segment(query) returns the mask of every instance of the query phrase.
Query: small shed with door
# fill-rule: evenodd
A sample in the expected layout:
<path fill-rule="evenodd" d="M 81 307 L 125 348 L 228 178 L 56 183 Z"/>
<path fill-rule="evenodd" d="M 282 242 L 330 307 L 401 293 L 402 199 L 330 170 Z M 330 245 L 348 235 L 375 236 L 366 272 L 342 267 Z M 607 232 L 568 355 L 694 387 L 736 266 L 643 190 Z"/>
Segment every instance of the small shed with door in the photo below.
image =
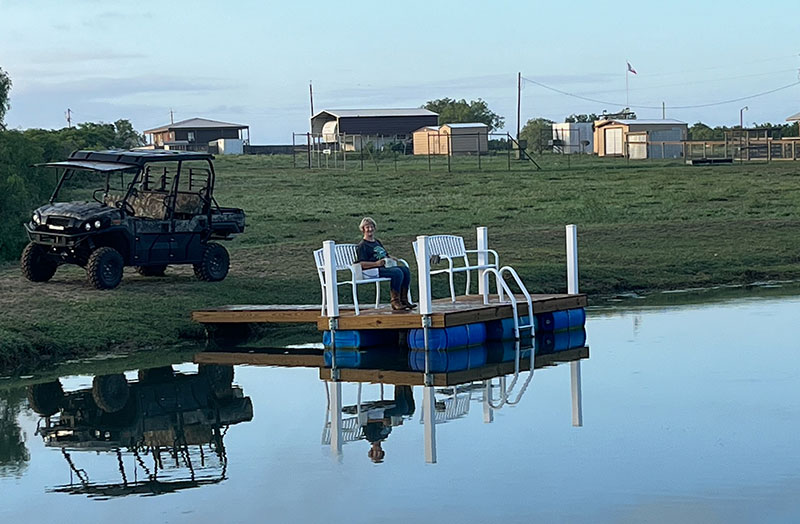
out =
<path fill-rule="evenodd" d="M 645 119 L 623 120 L 604 120 L 596 121 L 594 125 L 594 152 L 599 156 L 614 156 L 623 157 L 628 156 L 633 159 L 657 158 L 680 158 L 683 154 L 682 142 L 688 139 L 688 127 L 687 123 L 672 119 L 649 120 Z"/>
<path fill-rule="evenodd" d="M 478 154 L 485 154 L 488 149 L 488 125 L 481 123 L 452 123 L 439 126 L 426 126 L 414 132 L 413 136 L 414 154 L 419 155 Z"/>
<path fill-rule="evenodd" d="M 571 154 L 586 153 L 590 154 L 593 152 L 594 138 L 593 124 L 590 122 L 572 122 L 568 123 L 552 123 L 552 143 L 554 151 L 562 153 Z"/>

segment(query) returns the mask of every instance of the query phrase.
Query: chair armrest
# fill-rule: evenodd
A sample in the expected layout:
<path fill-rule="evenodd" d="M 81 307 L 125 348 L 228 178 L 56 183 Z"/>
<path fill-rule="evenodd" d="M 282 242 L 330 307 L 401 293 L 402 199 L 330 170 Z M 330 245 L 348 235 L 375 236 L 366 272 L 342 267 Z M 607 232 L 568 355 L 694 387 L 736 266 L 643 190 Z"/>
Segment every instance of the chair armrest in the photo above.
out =
<path fill-rule="evenodd" d="M 352 276 L 354 281 L 359 280 L 363 280 L 363 270 L 359 262 L 355 262 L 349 266 Z"/>
<path fill-rule="evenodd" d="M 499 256 L 497 252 L 495 250 L 491 249 L 483 250 L 474 249 L 472 250 L 465 250 L 465 253 L 474 253 L 476 254 L 485 253 L 493 255 L 494 259 L 494 265 L 499 267 Z"/>

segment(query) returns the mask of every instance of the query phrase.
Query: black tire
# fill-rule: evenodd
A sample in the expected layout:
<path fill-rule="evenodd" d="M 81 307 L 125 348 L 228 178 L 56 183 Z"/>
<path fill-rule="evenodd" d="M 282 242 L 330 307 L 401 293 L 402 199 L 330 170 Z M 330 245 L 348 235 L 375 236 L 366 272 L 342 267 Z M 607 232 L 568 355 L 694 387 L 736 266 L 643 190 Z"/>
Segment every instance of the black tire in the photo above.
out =
<path fill-rule="evenodd" d="M 221 281 L 227 276 L 229 269 L 230 261 L 228 252 L 225 247 L 217 243 L 209 242 L 206 246 L 203 253 L 202 261 L 194 265 L 194 273 L 198 279 L 209 282 Z"/>
<path fill-rule="evenodd" d="M 206 364 L 200 364 L 198 370 L 199 374 L 207 378 L 213 394 L 216 398 L 220 399 L 231 398 L 233 391 L 232 387 L 234 375 L 234 370 L 233 366 L 226 365 Z"/>
<path fill-rule="evenodd" d="M 124 261 L 119 252 L 110 247 L 99 247 L 89 257 L 86 269 L 88 279 L 92 286 L 101 290 L 112 289 L 118 286 L 122 278 L 123 273 Z"/>
<path fill-rule="evenodd" d="M 59 380 L 45 383 L 32 385 L 28 388 L 27 393 L 28 402 L 31 409 L 36 413 L 41 416 L 49 417 L 58 412 L 63 400 L 64 394 L 62 386 Z"/>
<path fill-rule="evenodd" d="M 156 266 L 137 266 L 136 269 L 139 274 L 146 277 L 164 277 L 167 265 L 158 265 Z"/>
<path fill-rule="evenodd" d="M 127 403 L 130 395 L 128 383 L 124 374 L 113 374 L 93 377 L 92 396 L 97 406 L 103 411 L 107 413 L 115 413 L 121 411 Z"/>
<path fill-rule="evenodd" d="M 31 282 L 45 282 L 51 279 L 58 267 L 58 262 L 47 254 L 46 249 L 37 244 L 29 243 L 23 250 L 20 261 L 21 270 L 24 277 Z"/>

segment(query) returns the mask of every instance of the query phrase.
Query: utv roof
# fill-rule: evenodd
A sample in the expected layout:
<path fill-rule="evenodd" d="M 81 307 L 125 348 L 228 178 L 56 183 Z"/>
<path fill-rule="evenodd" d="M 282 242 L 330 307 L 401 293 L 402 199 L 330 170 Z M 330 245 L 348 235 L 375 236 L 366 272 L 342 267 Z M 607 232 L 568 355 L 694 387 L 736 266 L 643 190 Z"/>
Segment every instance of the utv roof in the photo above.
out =
<path fill-rule="evenodd" d="M 140 166 L 150 162 L 204 160 L 214 159 L 213 155 L 207 153 L 164 150 L 108 150 L 104 151 L 74 151 L 67 160 L 38 164 L 36 166 L 73 168 L 104 172 L 124 170 Z"/>

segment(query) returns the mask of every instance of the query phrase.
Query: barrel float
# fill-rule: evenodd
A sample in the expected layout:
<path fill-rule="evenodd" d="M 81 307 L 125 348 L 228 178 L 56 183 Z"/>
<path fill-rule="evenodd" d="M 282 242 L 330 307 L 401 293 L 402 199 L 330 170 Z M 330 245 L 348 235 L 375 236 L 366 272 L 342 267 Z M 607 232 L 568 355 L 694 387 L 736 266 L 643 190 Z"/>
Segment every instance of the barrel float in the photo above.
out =
<path fill-rule="evenodd" d="M 586 318 L 585 309 L 581 308 L 537 314 L 535 317 L 535 332 L 556 332 L 579 328 L 585 325 Z"/>
<path fill-rule="evenodd" d="M 429 349 L 443 349 L 463 347 L 482 344 L 486 341 L 487 335 L 486 327 L 484 323 L 476 323 L 468 325 L 456 326 L 445 328 L 429 328 Z M 408 331 L 407 340 L 409 349 L 425 349 L 424 336 L 424 329 L 413 329 Z"/>
<path fill-rule="evenodd" d="M 586 343 L 586 333 L 585 329 L 581 328 L 567 331 L 553 332 L 537 332 L 536 337 L 536 354 L 546 354 L 569 349 L 584 347 Z"/>
<path fill-rule="evenodd" d="M 504 340 L 515 339 L 514 328 L 514 319 L 512 318 L 492 321 L 486 323 L 486 340 L 492 341 L 495 340 Z M 520 317 L 519 322 L 520 325 L 526 325 L 529 321 L 527 315 Z"/>
<path fill-rule="evenodd" d="M 451 349 L 442 349 L 430 350 L 429 371 L 433 373 L 437 373 L 459 371 L 476 368 L 485 365 L 487 360 L 487 349 L 485 345 L 480 345 Z M 425 350 L 412 349 L 409 353 L 409 365 L 413 371 L 425 371 Z"/>
<path fill-rule="evenodd" d="M 487 363 L 498 363 L 514 361 L 516 357 L 516 351 L 517 345 L 516 340 L 504 340 L 502 341 L 488 341 L 486 345 L 487 349 Z M 520 341 L 520 359 L 530 359 L 530 354 L 533 342 L 531 338 L 529 337 Z"/>
<path fill-rule="evenodd" d="M 396 331 L 388 330 L 337 330 L 335 338 L 336 348 L 353 348 L 353 349 L 396 344 L 398 335 Z M 331 346 L 331 332 L 326 330 L 323 334 L 323 344 L 326 348 Z"/>

